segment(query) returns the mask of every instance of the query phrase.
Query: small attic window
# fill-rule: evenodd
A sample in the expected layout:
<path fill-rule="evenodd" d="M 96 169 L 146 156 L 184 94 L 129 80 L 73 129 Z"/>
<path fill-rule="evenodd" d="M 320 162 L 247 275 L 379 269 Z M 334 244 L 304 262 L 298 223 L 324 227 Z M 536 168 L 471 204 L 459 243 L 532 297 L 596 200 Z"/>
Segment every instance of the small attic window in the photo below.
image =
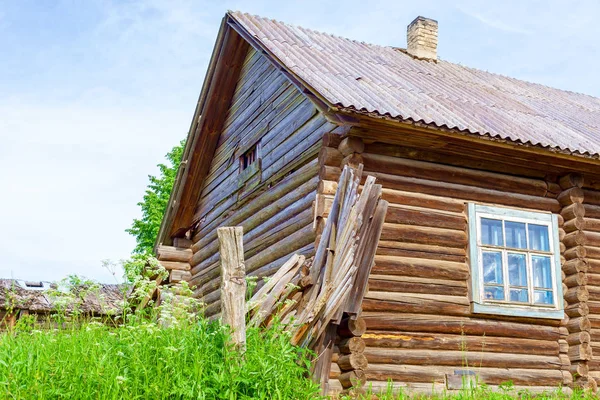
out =
<path fill-rule="evenodd" d="M 260 142 L 258 142 L 244 152 L 240 157 L 239 162 L 240 167 L 239 170 L 240 172 L 244 171 L 254 164 L 259 160 L 260 156 Z"/>

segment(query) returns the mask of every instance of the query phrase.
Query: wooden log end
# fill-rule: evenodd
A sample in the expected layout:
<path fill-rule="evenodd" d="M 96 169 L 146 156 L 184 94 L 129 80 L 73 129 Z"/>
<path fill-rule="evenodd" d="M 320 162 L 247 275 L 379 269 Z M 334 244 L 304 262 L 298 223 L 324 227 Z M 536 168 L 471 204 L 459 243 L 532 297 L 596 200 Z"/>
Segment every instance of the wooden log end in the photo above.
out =
<path fill-rule="evenodd" d="M 345 372 L 340 374 L 338 378 L 344 389 L 347 389 L 353 387 L 359 387 L 363 386 L 366 381 L 366 375 L 364 371 L 360 370 L 356 370 L 352 371 Z"/>
<path fill-rule="evenodd" d="M 352 337 L 343 339 L 339 342 L 338 346 L 341 353 L 343 354 L 358 353 L 362 353 L 365 349 L 366 345 L 364 340 L 359 337 Z"/>
<path fill-rule="evenodd" d="M 343 338 L 354 337 L 362 336 L 366 331 L 367 327 L 366 321 L 360 317 L 354 319 L 350 318 L 344 318 L 341 322 L 338 328 L 338 335 Z"/>
<path fill-rule="evenodd" d="M 345 138 L 341 140 L 340 144 L 338 145 L 338 149 L 344 157 L 348 156 L 354 153 L 358 153 L 359 154 L 364 152 L 365 145 L 362 139 L 358 137 L 351 136 Z"/>

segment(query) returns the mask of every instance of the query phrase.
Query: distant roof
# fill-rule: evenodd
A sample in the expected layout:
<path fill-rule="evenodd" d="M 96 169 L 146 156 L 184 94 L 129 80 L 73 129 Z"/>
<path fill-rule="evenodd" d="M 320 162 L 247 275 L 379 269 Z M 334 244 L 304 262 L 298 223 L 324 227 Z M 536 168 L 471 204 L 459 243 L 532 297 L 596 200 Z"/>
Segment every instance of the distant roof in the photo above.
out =
<path fill-rule="evenodd" d="M 343 110 L 423 123 L 432 126 L 452 129 L 591 156 L 600 154 L 600 99 L 586 95 L 552 88 L 439 60 L 435 62 L 414 59 L 400 49 L 363 43 L 238 12 L 229 12 L 230 16 L 271 54 L 279 62 L 304 84 L 333 106 Z"/>
<path fill-rule="evenodd" d="M 12 279 L 0 279 L 0 309 L 26 310 L 38 313 L 45 313 L 57 310 L 59 298 L 48 291 L 48 289 L 57 289 L 56 284 L 45 282 L 28 282 Z M 127 287 L 123 285 L 109 284 L 99 284 L 93 288 L 88 286 L 79 288 L 84 291 L 83 299 L 76 300 L 78 311 L 83 313 L 101 315 L 118 313 L 122 309 Z M 71 311 L 74 303 L 70 301 L 67 307 L 67 311 Z M 61 307 L 66 306 L 61 303 Z"/>

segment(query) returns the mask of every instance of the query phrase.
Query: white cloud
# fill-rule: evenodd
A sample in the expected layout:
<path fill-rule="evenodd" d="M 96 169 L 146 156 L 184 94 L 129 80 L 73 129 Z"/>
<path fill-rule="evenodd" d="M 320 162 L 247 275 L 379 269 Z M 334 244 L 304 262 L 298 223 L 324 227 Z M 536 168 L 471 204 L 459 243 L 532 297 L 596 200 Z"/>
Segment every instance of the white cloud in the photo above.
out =
<path fill-rule="evenodd" d="M 72 272 L 107 281 L 111 278 L 101 267 L 100 261 L 104 259 L 116 260 L 127 257 L 135 243 L 124 231 L 139 213 L 136 203 L 141 200 L 147 181 L 147 174 L 156 172 L 155 164 L 159 162 L 166 151 L 181 139 L 187 123 L 187 113 L 172 112 L 156 113 L 145 110 L 90 109 L 75 105 L 59 107 L 42 107 L 21 104 L 17 107 L 0 106 L 0 113 L 3 117 L 0 129 L 2 142 L 10 144 L 0 149 L 0 185 L 4 193 L 0 202 L 0 219 L 3 228 L 0 232 L 0 251 L 3 255 L 3 262 L 0 266 L 0 276 L 12 276 L 28 279 L 54 279 Z"/>
<path fill-rule="evenodd" d="M 508 23 L 492 17 L 487 16 L 478 12 L 473 11 L 461 7 L 457 7 L 460 11 L 469 16 L 477 20 L 483 24 L 495 29 L 506 32 L 522 34 L 526 34 L 527 35 L 532 33 L 530 30 L 524 29 L 516 25 Z"/>

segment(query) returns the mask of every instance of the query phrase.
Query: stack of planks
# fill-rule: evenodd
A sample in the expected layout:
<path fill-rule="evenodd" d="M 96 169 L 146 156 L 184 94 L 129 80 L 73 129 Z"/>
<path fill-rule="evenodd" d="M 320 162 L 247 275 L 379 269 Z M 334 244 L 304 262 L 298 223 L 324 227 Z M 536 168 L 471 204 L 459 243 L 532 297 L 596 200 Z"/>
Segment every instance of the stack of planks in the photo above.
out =
<path fill-rule="evenodd" d="M 187 281 L 191 278 L 190 270 L 191 268 L 189 262 L 192 255 L 191 245 L 191 241 L 184 238 L 174 238 L 174 246 L 159 245 L 156 249 L 156 255 L 160 265 L 166 269 L 168 273 L 166 279 L 147 265 L 142 274 L 148 276 L 150 280 L 155 282 L 149 289 L 144 288 L 149 292 L 145 296 L 138 300 L 140 302 L 134 305 L 137 310 L 142 310 L 152 301 L 154 301 L 154 307 L 160 303 L 161 295 L 161 287 L 166 284 L 175 284 L 183 281 Z M 130 293 L 135 293 L 137 289 L 135 286 Z"/>
<path fill-rule="evenodd" d="M 280 319 L 291 336 L 292 343 L 313 349 L 320 355 L 313 372 L 316 380 L 327 384 L 336 334 L 340 332 L 351 332 L 343 336 L 343 347 L 351 350 L 339 359 L 343 365 L 345 379 L 350 382 L 352 376 L 364 376 L 363 369 L 367 367 L 363 354 L 352 354 L 355 349 L 362 351 L 365 347 L 352 341 L 354 325 L 366 327 L 360 317 L 362 300 L 367 288 L 368 277 L 374 264 L 374 259 L 388 206 L 387 201 L 381 199 L 381 186 L 375 183 L 375 178 L 368 176 L 359 194 L 362 169 L 360 165 L 357 171 L 347 166 L 342 172 L 332 204 L 312 260 L 306 260 L 304 256 L 295 255 L 284 264 L 251 299 L 248 306 L 251 324 L 255 326 L 271 324 L 275 319 Z"/>
<path fill-rule="evenodd" d="M 174 246 L 159 245 L 157 249 L 157 258 L 162 266 L 169 272 L 169 283 L 175 283 L 189 280 L 191 277 L 190 269 L 191 271 L 190 260 L 193 254 L 191 249 L 192 241 L 184 238 L 174 238 Z"/>

